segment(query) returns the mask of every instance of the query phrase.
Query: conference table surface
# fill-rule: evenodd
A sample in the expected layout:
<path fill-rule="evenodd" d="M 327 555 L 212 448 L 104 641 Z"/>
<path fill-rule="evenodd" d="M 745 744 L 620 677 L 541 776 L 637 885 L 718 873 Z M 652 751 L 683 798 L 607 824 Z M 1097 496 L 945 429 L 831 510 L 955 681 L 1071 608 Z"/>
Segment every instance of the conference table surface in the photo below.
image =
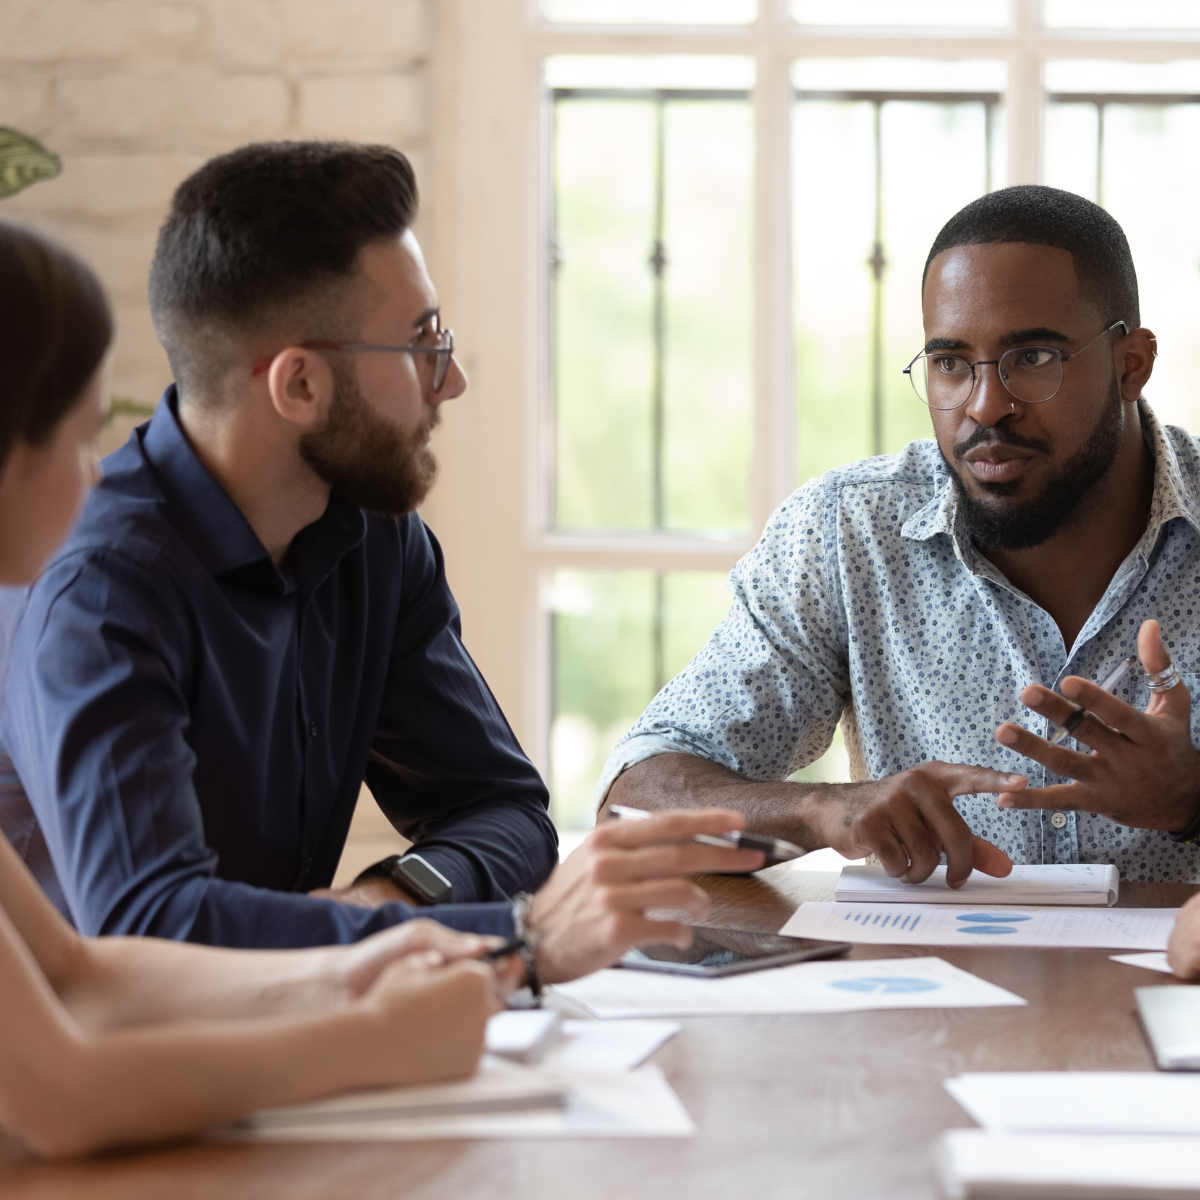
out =
<path fill-rule="evenodd" d="M 0 1142 L 0 1196 L 7 1200 L 78 1200 L 218 1197 L 222 1200 L 315 1200 L 319 1198 L 479 1200 L 660 1200 L 665 1196 L 890 1200 L 937 1197 L 929 1146 L 939 1131 L 973 1124 L 942 1087 L 942 1080 L 966 1071 L 1025 1070 L 1145 1071 L 1154 1069 L 1134 1013 L 1134 987 L 1172 983 L 1169 976 L 1112 962 L 1106 950 L 855 946 L 850 957 L 861 959 L 933 954 L 1025 998 L 1027 1007 L 899 1010 L 833 1014 L 693 1018 L 654 1056 L 699 1128 L 691 1140 L 446 1141 L 426 1143 L 223 1145 L 198 1142 L 74 1163 L 43 1164 Z M 711 924 L 775 932 L 802 899 L 831 899 L 836 875 L 781 866 L 747 877 L 706 877 L 700 880 L 714 900 Z M 1123 884 L 1120 904 L 1139 907 L 1177 907 L 1198 890 L 1189 884 Z"/>

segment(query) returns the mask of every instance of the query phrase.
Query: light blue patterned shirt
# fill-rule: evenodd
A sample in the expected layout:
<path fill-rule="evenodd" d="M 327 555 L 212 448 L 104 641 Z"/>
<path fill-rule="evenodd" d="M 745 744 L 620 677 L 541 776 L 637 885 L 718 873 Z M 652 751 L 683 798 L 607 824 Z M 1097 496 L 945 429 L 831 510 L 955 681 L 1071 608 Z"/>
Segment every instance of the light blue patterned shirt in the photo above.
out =
<path fill-rule="evenodd" d="M 835 469 L 799 489 L 774 512 L 759 542 L 730 572 L 731 610 L 690 664 L 662 689 L 610 757 L 598 787 L 599 800 L 624 768 L 662 752 L 687 752 L 718 762 L 751 781 L 781 781 L 825 753 L 840 719 L 855 781 L 881 778 L 937 758 L 1028 774 L 1031 788 L 1064 780 L 994 741 L 996 726 L 1012 720 L 1046 737 L 1055 727 L 1020 704 L 1018 694 L 1029 683 L 1055 687 L 1069 674 L 1098 679 L 1120 657 L 1134 653 L 1138 627 L 1154 617 L 1193 697 L 1200 660 L 1200 441 L 1178 428 L 1161 426 L 1143 401 L 1142 417 L 1155 462 L 1153 499 L 1146 531 L 1119 569 L 1070 649 L 1050 615 L 1010 583 L 972 544 L 957 510 L 951 479 L 934 440 L 914 441 L 901 452 Z M 1166 833 L 1125 827 L 1090 813 L 997 809 L 994 795 L 960 797 L 955 804 L 974 832 L 997 844 L 1018 863 L 1113 862 L 1125 879 L 1200 882 L 1200 847 L 1177 845 Z M 1150 695 L 1142 672 L 1134 671 L 1115 693 L 1141 710 Z M 1193 710 L 1193 741 L 1200 735 L 1200 712 Z"/>

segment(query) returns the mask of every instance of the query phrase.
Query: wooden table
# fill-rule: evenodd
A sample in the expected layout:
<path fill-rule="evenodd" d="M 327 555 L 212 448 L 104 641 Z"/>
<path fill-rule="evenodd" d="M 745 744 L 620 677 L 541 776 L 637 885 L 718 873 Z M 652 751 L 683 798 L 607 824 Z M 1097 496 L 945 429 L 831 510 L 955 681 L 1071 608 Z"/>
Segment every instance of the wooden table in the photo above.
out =
<path fill-rule="evenodd" d="M 844 1014 L 690 1019 L 656 1057 L 700 1129 L 695 1141 L 448 1142 L 411 1144 L 224 1146 L 195 1144 L 71 1165 L 43 1165 L 0 1145 L 0 1195 L 6 1200 L 189 1200 L 284 1200 L 418 1198 L 422 1200 L 648 1200 L 746 1197 L 871 1200 L 934 1197 L 928 1145 L 940 1130 L 972 1123 L 940 1085 L 963 1070 L 1153 1070 L 1133 1011 L 1135 986 L 1170 983 L 1170 977 L 1114 963 L 1100 950 L 860 948 L 851 951 L 856 959 L 932 953 L 1026 998 L 1024 1008 L 885 1011 Z M 715 900 L 711 924 L 775 931 L 802 899 L 830 899 L 835 875 L 777 867 L 751 878 L 709 878 L 702 881 Z M 1125 884 L 1122 904 L 1151 907 L 1178 906 L 1198 889 L 1188 885 Z"/>

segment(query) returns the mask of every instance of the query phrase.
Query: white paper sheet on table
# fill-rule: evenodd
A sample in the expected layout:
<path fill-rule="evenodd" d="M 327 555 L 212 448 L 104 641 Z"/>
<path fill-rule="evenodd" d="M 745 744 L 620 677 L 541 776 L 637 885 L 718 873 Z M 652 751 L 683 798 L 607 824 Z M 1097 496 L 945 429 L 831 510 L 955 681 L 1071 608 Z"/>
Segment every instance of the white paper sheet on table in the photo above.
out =
<path fill-rule="evenodd" d="M 665 1020 L 633 1020 L 617 1022 L 604 1022 L 597 1020 L 565 1020 L 562 1026 L 563 1037 L 540 1062 L 549 1071 L 596 1073 L 629 1071 L 641 1064 L 667 1041 L 678 1033 L 681 1027 L 678 1022 Z"/>
<path fill-rule="evenodd" d="M 965 1200 L 1028 1197 L 1032 1200 L 1134 1200 L 1200 1200 L 1200 1140 L 1186 1137 L 1140 1137 L 1105 1138 L 1093 1135 L 1005 1134 L 955 1128 L 942 1134 L 934 1146 L 934 1156 L 947 1200 Z"/>
<path fill-rule="evenodd" d="M 1015 1072 L 962 1074 L 943 1083 L 955 1100 L 984 1128 L 998 1132 L 1133 1134 L 1184 1134 L 1200 1136 L 1200 1077 L 1192 1075 L 1136 1072 Z"/>
<path fill-rule="evenodd" d="M 685 1016 L 786 1013 L 817 1013 L 895 1008 L 956 1007 L 989 1007 L 1025 1004 L 1024 999 L 934 957 L 875 960 L 845 960 L 797 964 L 733 976 L 707 979 L 625 969 L 608 969 L 554 988 L 600 1017 Z"/>
<path fill-rule="evenodd" d="M 928 905 L 923 904 L 816 902 L 804 902 L 778 932 L 786 936 L 875 944 L 962 946 L 966 945 L 1086 947 L 1141 950 L 1165 950 L 1178 909 L 1049 908 Z"/>
<path fill-rule="evenodd" d="M 632 1071 L 600 1073 L 560 1072 L 569 1085 L 566 1107 L 556 1109 L 468 1114 L 462 1116 L 334 1119 L 324 1122 L 313 1119 L 315 1106 L 302 1106 L 295 1110 L 300 1119 L 292 1123 L 279 1119 L 277 1109 L 269 1123 L 256 1123 L 255 1119 L 215 1131 L 211 1136 L 219 1140 L 307 1142 L 338 1141 L 398 1141 L 482 1139 L 599 1138 L 694 1138 L 696 1126 L 657 1066 L 649 1064 Z"/>
<path fill-rule="evenodd" d="M 926 903 L 1042 906 L 1040 905 L 1110 906 L 1116 903 L 1119 890 L 1119 874 L 1112 864 L 1017 864 L 1005 878 L 995 878 L 974 870 L 959 889 L 950 889 L 946 883 L 946 866 L 940 866 L 920 884 L 907 884 L 889 876 L 881 865 L 854 864 L 842 868 L 833 898 L 838 902 L 897 903 Z"/>
<path fill-rule="evenodd" d="M 1169 974 L 1173 974 L 1165 952 L 1149 952 L 1145 953 L 1135 953 L 1109 956 L 1111 960 L 1124 964 Z"/>

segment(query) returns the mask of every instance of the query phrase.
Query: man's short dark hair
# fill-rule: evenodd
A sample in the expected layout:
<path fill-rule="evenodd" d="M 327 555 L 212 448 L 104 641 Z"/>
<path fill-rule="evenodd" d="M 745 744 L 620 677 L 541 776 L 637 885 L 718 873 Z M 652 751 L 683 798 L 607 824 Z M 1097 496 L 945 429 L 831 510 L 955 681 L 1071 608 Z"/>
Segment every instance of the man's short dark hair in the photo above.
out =
<path fill-rule="evenodd" d="M 957 246 L 997 243 L 1026 243 L 1055 247 L 1071 253 L 1081 295 L 1097 309 L 1104 326 L 1123 319 L 1130 330 L 1141 325 L 1136 273 L 1126 236 L 1117 221 L 1100 206 L 1074 193 L 1040 185 L 1019 185 L 991 192 L 970 203 L 951 218 L 938 234 L 927 258 L 922 286 L 935 256 Z"/>
<path fill-rule="evenodd" d="M 346 332 L 336 327 L 338 289 L 352 278 L 358 254 L 369 243 L 399 237 L 412 223 L 419 202 L 414 174 L 407 157 L 391 147 L 340 142 L 276 142 L 249 145 L 209 161 L 178 187 L 159 237 L 150 275 L 149 300 L 157 334 L 167 352 L 176 379 L 185 394 L 211 394 L 235 365 L 244 337 L 274 323 L 301 324 L 295 318 L 309 316 L 323 327 L 291 331 L 312 337 L 339 337 Z"/>

